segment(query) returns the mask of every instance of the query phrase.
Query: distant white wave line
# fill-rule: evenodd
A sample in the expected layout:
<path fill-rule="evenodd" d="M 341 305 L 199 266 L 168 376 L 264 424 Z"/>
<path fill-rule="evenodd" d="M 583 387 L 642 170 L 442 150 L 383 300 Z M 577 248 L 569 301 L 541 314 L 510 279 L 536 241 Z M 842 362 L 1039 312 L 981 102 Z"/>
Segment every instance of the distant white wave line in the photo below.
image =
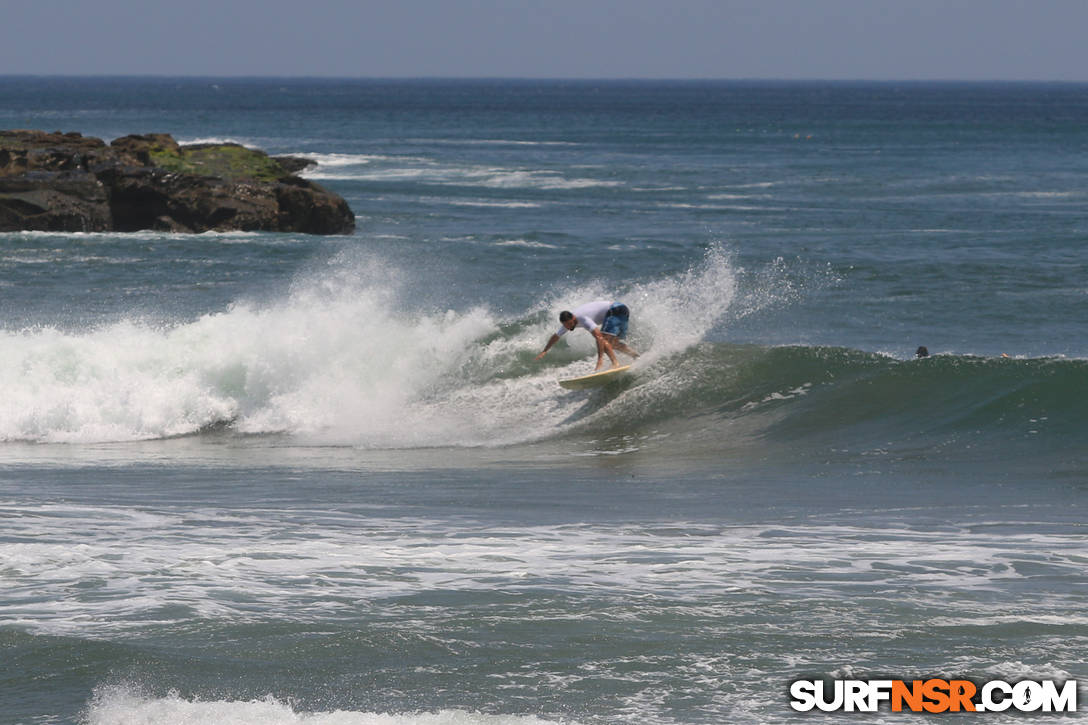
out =
<path fill-rule="evenodd" d="M 310 168 L 299 171 L 298 175 L 307 179 L 321 181 L 349 181 L 358 180 L 361 178 L 358 174 L 352 173 L 339 173 L 323 171 L 310 167 Z"/>
<path fill-rule="evenodd" d="M 96 255 L 72 255 L 61 251 L 49 250 L 41 250 L 24 254 L 14 253 L 7 253 L 0 263 L 0 267 L 16 265 L 53 264 L 62 261 L 67 264 L 78 263 L 93 263 L 105 265 L 127 265 L 142 262 L 143 258 L 135 257 Z"/>
<path fill-rule="evenodd" d="M 675 202 L 660 202 L 654 205 L 661 208 L 727 211 L 777 211 L 783 209 L 780 207 L 765 207 L 735 204 L 731 205 L 721 204 L 706 204 Z"/>
<path fill-rule="evenodd" d="M 96 690 L 82 721 L 87 725 L 143 725 L 147 723 L 170 725 L 177 723 L 259 723 L 263 725 L 549 725 L 554 722 L 531 715 L 497 715 L 459 710 L 391 714 L 338 710 L 334 712 L 297 712 L 290 702 L 283 702 L 271 696 L 247 701 L 187 699 L 175 693 L 160 697 L 144 693 L 134 685 L 114 685 L 101 687 Z M 578 725 L 572 721 L 563 719 L 564 725 Z"/>
<path fill-rule="evenodd" d="M 729 188 L 739 189 L 754 188 L 770 188 L 781 184 L 784 182 L 772 181 L 767 181 L 765 182 L 755 182 L 743 184 L 725 185 Z"/>
<path fill-rule="evenodd" d="M 369 154 L 321 153 L 314 153 L 302 151 L 283 155 L 311 159 L 322 167 L 341 167 L 364 166 L 379 162 L 427 164 L 432 162 L 428 159 L 421 157 Z"/>
<path fill-rule="evenodd" d="M 529 208 L 540 208 L 544 206 L 545 202 L 508 201 L 510 200 L 477 198 L 473 199 L 465 199 L 449 196 L 420 195 L 415 197 L 419 202 L 427 204 L 439 204 L 443 205 L 488 208 L 508 208 L 512 209 Z M 375 197 L 373 201 L 388 201 L 389 199 L 382 197 Z"/>
<path fill-rule="evenodd" d="M 552 249 L 558 249 L 557 245 L 542 242 L 518 239 L 494 242 L 494 246 L 508 247 L 522 247 L 529 248 Z"/>
<path fill-rule="evenodd" d="M 717 194 L 709 194 L 706 198 L 710 200 L 732 200 L 755 199 L 773 198 L 772 195 L 766 194 L 748 194 L 726 193 L 719 193 Z"/>
<path fill-rule="evenodd" d="M 443 145 L 503 145 L 526 146 L 579 146 L 584 145 L 578 142 L 558 141 L 526 140 L 500 139 L 471 139 L 439 138 L 433 139 L 421 138 L 405 139 L 404 143 Z"/>
<path fill-rule="evenodd" d="M 179 144 L 183 146 L 190 145 L 212 145 L 235 144 L 257 149 L 261 148 L 253 140 L 244 138 L 226 137 L 200 137 L 189 139 L 176 139 Z"/>
<path fill-rule="evenodd" d="M 305 169 L 301 175 L 313 179 L 395 182 L 406 181 L 444 185 L 465 185 L 504 188 L 576 189 L 594 187 L 613 187 L 625 185 L 621 181 L 587 178 L 566 178 L 558 171 L 547 169 L 522 169 L 473 165 L 461 166 L 440 163 L 432 160 L 403 157 L 365 157 L 357 155 L 308 155 L 318 162 L 318 166 Z M 358 167 L 347 172 L 343 168 Z M 373 163 L 382 162 L 377 169 Z"/>
<path fill-rule="evenodd" d="M 1012 197 L 1030 199 L 1066 199 L 1073 198 L 1080 199 L 1088 195 L 1088 192 L 1077 190 L 1071 190 L 1069 191 L 1010 191 L 984 192 L 976 195 L 982 197 Z M 977 194 L 969 194 L 974 196 Z"/>
<path fill-rule="evenodd" d="M 539 208 L 543 206 L 541 203 L 533 202 L 497 201 L 471 200 L 441 199 L 442 202 L 455 206 L 483 207 L 486 208 L 492 207 L 497 208 Z"/>
<path fill-rule="evenodd" d="M 1052 198 L 1060 198 L 1075 197 L 1079 198 L 1088 195 L 1088 192 L 1081 190 L 1069 191 L 1052 191 L 1022 192 L 1023 196 L 1031 197 Z"/>
<path fill-rule="evenodd" d="M 124 233 L 124 238 L 129 241 L 145 239 L 168 239 L 191 240 L 195 238 L 228 240 L 233 239 L 253 239 L 262 238 L 262 243 L 276 243 L 269 239 L 267 233 L 235 230 L 224 231 L 214 230 L 205 231 L 198 234 L 148 230 L 139 230 Z M 72 237 L 87 238 L 98 238 L 114 240 L 118 238 L 118 232 L 91 232 L 57 231 L 24 230 L 15 232 L 0 232 L 0 239 L 7 238 L 49 238 L 58 237 L 67 239 Z"/>

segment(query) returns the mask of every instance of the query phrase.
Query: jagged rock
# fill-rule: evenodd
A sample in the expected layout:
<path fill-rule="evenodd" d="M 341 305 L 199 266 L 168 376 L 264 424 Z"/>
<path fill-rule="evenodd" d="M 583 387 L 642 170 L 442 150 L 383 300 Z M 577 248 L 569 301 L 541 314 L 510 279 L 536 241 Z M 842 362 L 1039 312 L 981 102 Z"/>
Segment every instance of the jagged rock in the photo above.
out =
<path fill-rule="evenodd" d="M 272 156 L 288 174 L 295 174 L 311 166 L 317 165 L 316 161 L 310 158 L 285 155 Z"/>
<path fill-rule="evenodd" d="M 149 134 L 147 135 L 131 135 L 116 139 L 110 143 L 110 147 L 120 153 L 125 160 L 135 162 L 128 165 L 134 165 L 153 166 L 151 152 L 165 152 L 177 155 L 181 153 L 181 148 L 169 134 Z"/>
<path fill-rule="evenodd" d="M 35 170 L 22 174 L 0 176 L 0 230 L 16 231 L 22 230 L 87 232 L 112 230 L 113 226 L 112 215 L 106 188 L 94 175 L 82 170 L 48 171 Z"/>
<path fill-rule="evenodd" d="M 0 232 L 27 229 L 69 231 L 131 231 L 153 229 L 188 232 L 215 230 L 284 231 L 323 234 L 350 233 L 354 228 L 354 215 L 341 197 L 294 175 L 311 162 L 305 159 L 278 160 L 260 151 L 233 144 L 179 146 L 168 134 L 133 135 L 114 140 L 109 146 L 97 139 L 74 133 L 63 134 L 38 131 L 0 131 Z"/>
<path fill-rule="evenodd" d="M 297 177 L 293 177 L 280 182 L 276 188 L 276 196 L 280 211 L 280 222 L 282 226 L 293 227 L 303 227 L 313 229 L 315 234 L 334 234 L 339 219 L 347 215 L 353 215 L 345 200 L 313 183 Z"/>
<path fill-rule="evenodd" d="M 275 190 L 278 184 L 230 182 L 214 177 L 204 177 L 168 172 L 154 167 L 119 167 L 102 172 L 101 177 L 110 191 L 110 205 L 114 215 L 114 223 L 117 231 L 131 231 L 161 227 L 160 218 L 169 218 L 177 228 L 186 228 L 196 232 L 215 230 L 272 231 L 301 231 L 311 233 L 341 233 L 344 227 L 335 227 L 333 231 L 320 231 L 304 226 L 288 226 L 279 223 L 280 210 L 276 202 Z"/>

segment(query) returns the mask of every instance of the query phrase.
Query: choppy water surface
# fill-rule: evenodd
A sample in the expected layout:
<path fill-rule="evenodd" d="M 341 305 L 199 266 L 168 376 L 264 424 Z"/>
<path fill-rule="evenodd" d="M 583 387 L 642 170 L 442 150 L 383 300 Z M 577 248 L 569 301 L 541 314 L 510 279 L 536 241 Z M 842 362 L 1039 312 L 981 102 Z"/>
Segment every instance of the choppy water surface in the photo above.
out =
<path fill-rule="evenodd" d="M 345 196 L 359 218 L 354 236 L 5 233 L 0 238 L 0 718 L 2 723 L 697 723 L 790 721 L 789 682 L 819 676 L 1083 679 L 1087 417 L 1085 203 L 1088 89 L 1079 85 L 34 79 L 0 78 L 0 125 L 103 136 L 169 131 L 182 142 L 231 140 L 317 160 L 306 175 Z M 558 311 L 597 298 L 622 299 L 633 311 L 630 343 L 643 353 L 631 376 L 599 391 L 565 392 L 554 381 L 592 368 L 590 336 L 576 332 L 537 363 Z M 885 712 L 872 720 L 931 719 Z"/>

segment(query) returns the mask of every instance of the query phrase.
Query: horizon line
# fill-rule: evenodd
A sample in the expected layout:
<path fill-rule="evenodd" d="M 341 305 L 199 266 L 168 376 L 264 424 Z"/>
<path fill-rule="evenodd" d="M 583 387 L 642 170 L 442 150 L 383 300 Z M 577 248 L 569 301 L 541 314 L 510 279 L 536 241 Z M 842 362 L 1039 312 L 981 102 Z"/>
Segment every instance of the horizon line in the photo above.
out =
<path fill-rule="evenodd" d="M 890 78 L 752 77 L 721 77 L 581 76 L 575 77 L 553 76 L 448 76 L 439 75 L 399 76 L 373 76 L 242 74 L 233 75 L 130 73 L 0 73 L 0 79 L 80 79 L 185 80 L 254 80 L 285 81 L 439 81 L 494 82 L 597 82 L 730 83 L 861 83 L 884 84 L 897 83 L 920 84 L 926 83 L 947 84 L 1041 84 L 1088 85 L 1088 80 L 1026 78 L 1022 79 L 1002 78 Z"/>

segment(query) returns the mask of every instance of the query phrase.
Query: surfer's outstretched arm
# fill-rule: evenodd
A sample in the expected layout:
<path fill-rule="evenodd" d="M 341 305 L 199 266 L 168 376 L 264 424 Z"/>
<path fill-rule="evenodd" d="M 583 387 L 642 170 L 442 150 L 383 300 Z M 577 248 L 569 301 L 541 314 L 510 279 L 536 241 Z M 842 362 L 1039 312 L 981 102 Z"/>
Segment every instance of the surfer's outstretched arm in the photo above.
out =
<path fill-rule="evenodd" d="M 557 334 L 553 334 L 546 344 L 542 352 L 537 355 L 535 359 L 538 360 L 542 358 L 556 343 L 561 337 Z"/>

